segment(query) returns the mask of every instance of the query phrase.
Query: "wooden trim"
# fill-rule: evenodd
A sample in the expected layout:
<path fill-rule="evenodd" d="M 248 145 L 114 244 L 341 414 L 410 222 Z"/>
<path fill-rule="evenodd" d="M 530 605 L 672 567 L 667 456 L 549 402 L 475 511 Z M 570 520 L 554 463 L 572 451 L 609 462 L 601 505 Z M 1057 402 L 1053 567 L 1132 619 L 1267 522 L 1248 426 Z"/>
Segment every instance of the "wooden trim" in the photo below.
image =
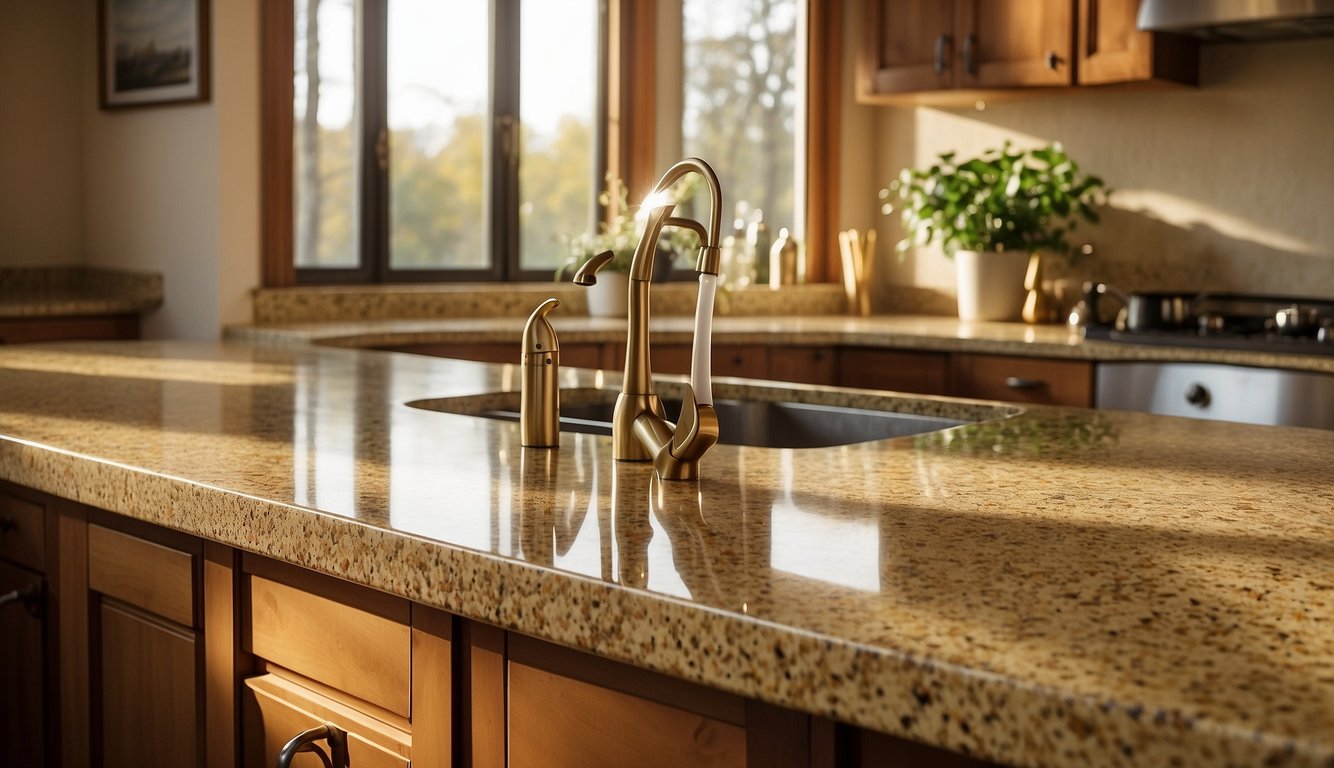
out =
<path fill-rule="evenodd" d="M 656 4 L 632 0 L 608 0 L 609 41 L 607 88 L 607 116 L 608 174 L 622 180 L 626 185 L 629 200 L 643 199 L 657 181 L 657 171 L 654 166 L 655 129 L 654 88 L 656 73 L 656 40 L 654 22 Z"/>
<path fill-rule="evenodd" d="M 64 768 L 86 768 L 91 763 L 90 744 L 89 630 L 87 521 L 82 507 L 70 505 L 59 513 L 58 528 L 59 556 L 55 573 L 55 583 L 57 625 L 52 629 L 58 634 L 60 706 L 60 765 Z"/>
<path fill-rule="evenodd" d="M 505 651 L 506 633 L 497 627 L 470 621 L 462 624 L 461 639 L 463 650 L 461 674 L 455 676 L 459 698 L 459 731 L 468 741 L 461 746 L 458 764 L 482 768 L 505 768 L 508 764 L 507 745 L 506 666 Z"/>
<path fill-rule="evenodd" d="M 449 766 L 453 761 L 453 618 L 444 612 L 414 604 L 412 608 L 412 663 L 413 761 L 417 766 Z"/>
<path fill-rule="evenodd" d="M 192 555 L 97 525 L 88 527 L 88 583 L 90 589 L 151 612 L 187 627 L 195 627 L 194 561 Z"/>
<path fill-rule="evenodd" d="M 746 721 L 746 701 L 738 696 L 619 662 L 591 655 L 518 634 L 510 634 L 508 648 L 510 661 L 690 712 L 735 725 L 744 725 Z"/>
<path fill-rule="evenodd" d="M 212 542 L 205 542 L 203 562 L 204 690 L 204 742 L 207 768 L 233 768 L 237 765 L 240 713 L 237 689 L 244 657 L 239 650 L 238 623 L 235 619 L 237 607 L 239 559 L 232 548 Z"/>
<path fill-rule="evenodd" d="M 770 768 L 808 768 L 811 764 L 811 728 L 810 715 L 748 699 L 745 704 L 746 712 L 746 761 L 748 765 Z"/>
<path fill-rule="evenodd" d="M 138 314 L 127 313 L 123 314 L 51 317 L 11 318 L 0 320 L 0 344 L 30 343 L 59 340 L 109 340 L 138 339 L 140 335 L 140 318 Z"/>
<path fill-rule="evenodd" d="M 293 253 L 293 98 L 292 65 L 294 38 L 293 6 L 291 2 L 264 2 L 262 6 L 262 43 L 261 78 L 262 174 L 261 195 L 262 229 L 261 263 L 262 285 L 268 288 L 293 286 L 296 281 Z"/>
<path fill-rule="evenodd" d="M 842 279 L 837 247 L 837 224 L 839 208 L 841 107 L 842 101 L 842 3 L 808 0 L 808 49 L 806 143 L 806 258 L 808 282 L 838 282 Z"/>

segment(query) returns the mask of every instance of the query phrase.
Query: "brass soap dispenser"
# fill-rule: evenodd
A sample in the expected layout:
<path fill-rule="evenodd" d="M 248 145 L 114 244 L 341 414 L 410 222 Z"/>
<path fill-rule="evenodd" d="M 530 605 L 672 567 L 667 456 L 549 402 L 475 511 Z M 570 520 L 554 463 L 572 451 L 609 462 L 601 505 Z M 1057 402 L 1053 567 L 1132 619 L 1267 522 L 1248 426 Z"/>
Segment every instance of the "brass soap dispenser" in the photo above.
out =
<path fill-rule="evenodd" d="M 522 364 L 523 376 L 521 386 L 521 445 L 531 447 L 559 447 L 559 391 L 558 387 L 559 347 L 556 332 L 545 316 L 560 304 L 559 300 L 553 297 L 546 300 L 532 312 L 522 334 Z"/>

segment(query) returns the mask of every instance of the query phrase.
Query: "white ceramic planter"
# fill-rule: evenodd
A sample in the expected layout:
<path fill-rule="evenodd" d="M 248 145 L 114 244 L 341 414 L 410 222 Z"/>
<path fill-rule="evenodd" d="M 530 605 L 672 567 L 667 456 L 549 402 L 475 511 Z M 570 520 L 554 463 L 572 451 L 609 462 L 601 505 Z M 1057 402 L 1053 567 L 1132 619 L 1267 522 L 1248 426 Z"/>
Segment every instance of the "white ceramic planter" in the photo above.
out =
<path fill-rule="evenodd" d="M 621 272 L 612 272 L 604 271 L 597 274 L 595 284 L 587 288 L 588 314 L 595 317 L 626 317 L 628 310 L 628 274 Z"/>
<path fill-rule="evenodd" d="M 1004 321 L 1019 320 L 1026 295 L 1024 283 L 1030 255 L 1019 251 L 995 252 L 957 251 L 954 255 L 956 269 L 958 313 L 961 320 L 975 321 Z"/>

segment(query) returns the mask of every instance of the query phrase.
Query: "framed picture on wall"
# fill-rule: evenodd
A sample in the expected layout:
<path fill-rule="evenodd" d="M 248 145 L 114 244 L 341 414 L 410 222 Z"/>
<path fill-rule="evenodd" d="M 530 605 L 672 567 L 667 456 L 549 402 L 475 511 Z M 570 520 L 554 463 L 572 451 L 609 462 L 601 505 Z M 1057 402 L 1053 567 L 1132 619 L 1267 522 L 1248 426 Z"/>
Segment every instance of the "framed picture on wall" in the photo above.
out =
<path fill-rule="evenodd" d="M 103 110 L 207 101 L 209 96 L 208 0 L 94 0 L 98 3 L 100 104 Z"/>

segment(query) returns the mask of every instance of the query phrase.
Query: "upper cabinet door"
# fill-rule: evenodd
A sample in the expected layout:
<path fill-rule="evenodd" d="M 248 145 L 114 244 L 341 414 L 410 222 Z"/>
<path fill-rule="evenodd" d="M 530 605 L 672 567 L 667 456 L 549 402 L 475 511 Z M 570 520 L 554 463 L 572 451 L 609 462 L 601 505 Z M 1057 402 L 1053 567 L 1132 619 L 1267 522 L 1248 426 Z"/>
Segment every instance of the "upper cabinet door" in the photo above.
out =
<path fill-rule="evenodd" d="M 954 1 L 950 0 L 867 0 L 865 8 L 866 18 L 865 39 L 861 50 L 858 71 L 858 88 L 861 95 L 887 94 L 948 89 L 954 86 L 952 63 L 955 52 L 952 38 Z"/>
<path fill-rule="evenodd" d="M 1198 80 L 1198 41 L 1193 38 L 1141 31 L 1135 26 L 1140 0 L 1079 0 L 1078 81 L 1080 85 L 1101 85 L 1153 81 L 1195 85 Z"/>
<path fill-rule="evenodd" d="M 956 64 L 958 68 L 954 87 L 967 88 L 998 88 L 1072 85 L 1074 68 L 1075 0 L 955 0 Z"/>

